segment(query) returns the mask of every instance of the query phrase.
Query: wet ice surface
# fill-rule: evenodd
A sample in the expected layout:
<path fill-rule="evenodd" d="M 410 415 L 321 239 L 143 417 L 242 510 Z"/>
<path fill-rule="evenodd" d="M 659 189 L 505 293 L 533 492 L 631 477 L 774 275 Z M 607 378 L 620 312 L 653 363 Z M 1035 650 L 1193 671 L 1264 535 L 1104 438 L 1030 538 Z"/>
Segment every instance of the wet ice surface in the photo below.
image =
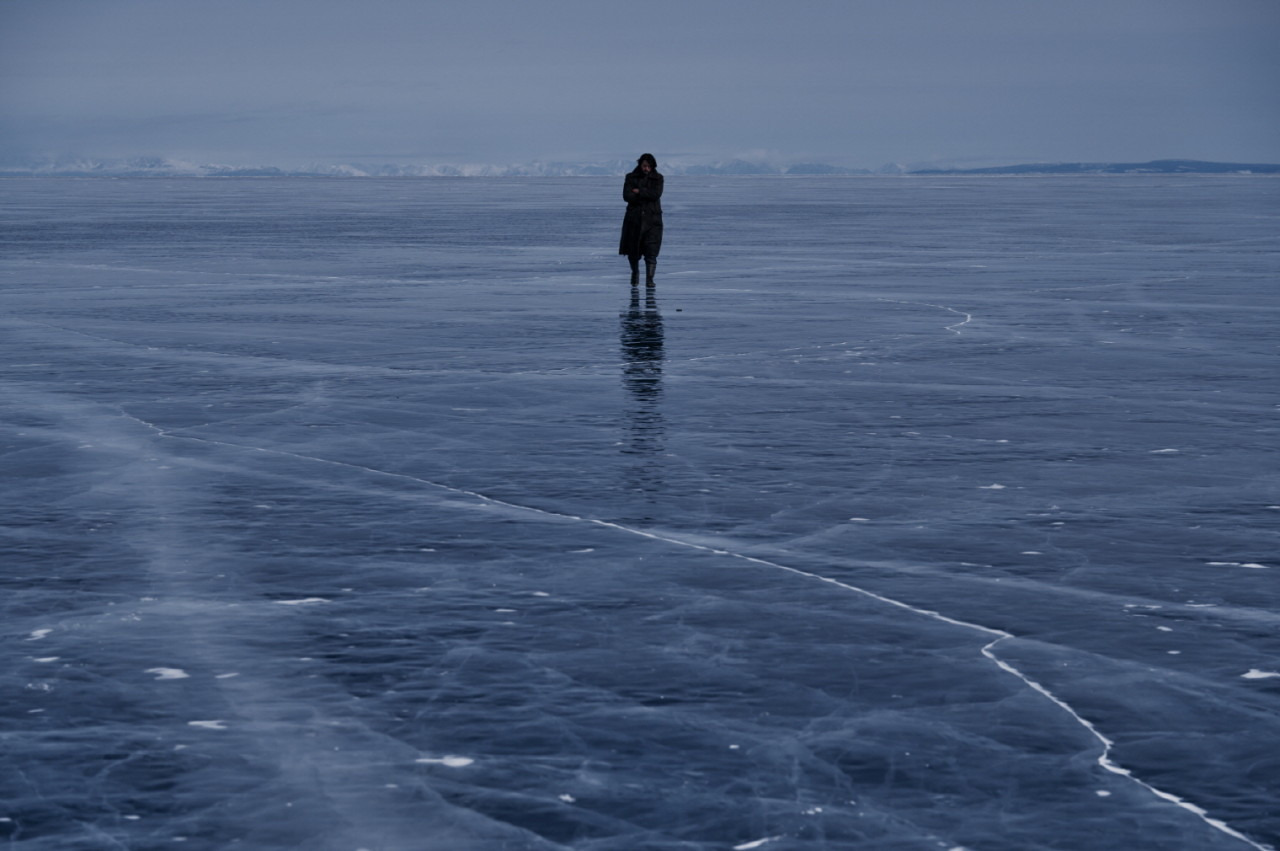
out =
<path fill-rule="evenodd" d="M 19 849 L 900 849 L 1258 849 L 1280 842 L 1280 614 L 1277 348 L 1280 181 L 1256 178 L 680 180 L 668 186 L 669 231 L 655 298 L 631 298 L 616 244 L 615 180 L 333 181 L 0 181 L 3 512 L 1 839 Z"/>

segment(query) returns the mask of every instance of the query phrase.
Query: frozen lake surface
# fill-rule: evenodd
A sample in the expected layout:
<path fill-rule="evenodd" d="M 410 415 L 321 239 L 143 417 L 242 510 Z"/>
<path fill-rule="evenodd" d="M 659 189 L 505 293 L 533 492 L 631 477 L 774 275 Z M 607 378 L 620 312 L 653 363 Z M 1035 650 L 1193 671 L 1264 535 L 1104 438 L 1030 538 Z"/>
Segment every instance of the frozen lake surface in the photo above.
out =
<path fill-rule="evenodd" d="M 0 846 L 27 851 L 181 849 L 690 851 L 840 849 L 863 851 L 1246 851 L 1280 844 L 1280 297 L 1280 179 L 1145 176 L 1138 178 L 669 179 L 657 295 L 632 297 L 617 246 L 620 180 L 0 180 L 0 432 L 3 514 Z"/>

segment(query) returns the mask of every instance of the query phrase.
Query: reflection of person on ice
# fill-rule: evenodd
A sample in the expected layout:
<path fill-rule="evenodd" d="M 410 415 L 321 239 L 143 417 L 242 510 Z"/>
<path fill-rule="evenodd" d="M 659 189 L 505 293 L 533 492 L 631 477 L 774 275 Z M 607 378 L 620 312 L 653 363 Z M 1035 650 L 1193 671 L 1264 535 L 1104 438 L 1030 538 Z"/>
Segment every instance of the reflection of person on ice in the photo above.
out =
<path fill-rule="evenodd" d="M 631 286 L 637 286 L 639 281 L 639 260 L 642 255 L 645 259 L 647 287 L 654 287 L 657 258 L 661 247 L 663 224 L 660 200 L 663 190 L 663 176 L 657 171 L 656 160 L 652 154 L 646 153 L 639 157 L 636 168 L 625 177 L 623 193 L 627 206 L 622 229 L 619 253 L 628 257 L 631 270 Z"/>

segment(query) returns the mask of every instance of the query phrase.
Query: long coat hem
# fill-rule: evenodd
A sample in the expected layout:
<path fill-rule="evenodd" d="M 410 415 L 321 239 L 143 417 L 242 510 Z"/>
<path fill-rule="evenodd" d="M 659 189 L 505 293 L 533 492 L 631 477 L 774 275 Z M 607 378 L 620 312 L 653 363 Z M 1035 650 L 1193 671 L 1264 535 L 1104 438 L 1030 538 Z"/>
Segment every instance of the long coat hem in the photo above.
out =
<path fill-rule="evenodd" d="M 627 204 L 619 245 L 619 255 L 657 257 L 661 248 L 663 229 L 662 211 L 660 203 L 664 182 L 661 173 L 652 171 L 647 175 L 637 170 L 627 175 L 624 182 L 623 197 Z M 637 194 L 633 189 L 640 190 Z"/>

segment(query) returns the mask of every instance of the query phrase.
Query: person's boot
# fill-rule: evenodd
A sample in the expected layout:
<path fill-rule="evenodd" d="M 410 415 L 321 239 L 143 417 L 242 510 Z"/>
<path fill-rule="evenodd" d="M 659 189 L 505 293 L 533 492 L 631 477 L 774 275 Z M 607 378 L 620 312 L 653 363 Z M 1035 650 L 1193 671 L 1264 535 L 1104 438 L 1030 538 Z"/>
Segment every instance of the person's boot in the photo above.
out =
<path fill-rule="evenodd" d="M 631 272 L 630 285 L 635 288 L 639 283 L 639 256 L 629 256 L 628 259 L 630 264 Z"/>
<path fill-rule="evenodd" d="M 651 288 L 655 286 L 655 275 L 657 262 L 656 258 L 645 257 L 646 275 L 646 286 Z"/>

